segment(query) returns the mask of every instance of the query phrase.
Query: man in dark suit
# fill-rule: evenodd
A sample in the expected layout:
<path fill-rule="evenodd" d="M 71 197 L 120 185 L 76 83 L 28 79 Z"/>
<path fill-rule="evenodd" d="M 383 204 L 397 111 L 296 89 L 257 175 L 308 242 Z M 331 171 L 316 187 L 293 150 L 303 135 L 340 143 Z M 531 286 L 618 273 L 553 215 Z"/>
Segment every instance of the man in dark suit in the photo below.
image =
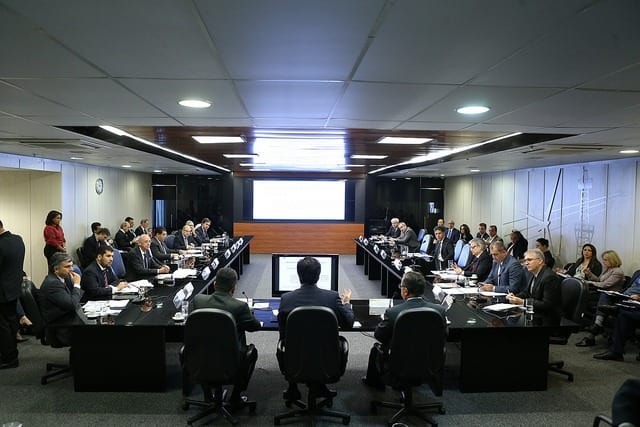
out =
<path fill-rule="evenodd" d="M 476 275 L 478 281 L 484 281 L 490 273 L 492 266 L 492 261 L 490 256 L 486 250 L 486 244 L 482 238 L 474 238 L 469 243 L 470 250 L 473 256 L 464 268 L 456 267 L 455 272 L 459 275 L 464 275 L 465 277 L 469 277 Z"/>
<path fill-rule="evenodd" d="M 211 224 L 211 220 L 206 217 L 202 219 L 200 226 L 195 229 L 194 234 L 194 239 L 197 245 L 201 245 L 204 243 L 210 243 L 210 238 L 208 233 Z"/>
<path fill-rule="evenodd" d="M 177 250 L 169 249 L 166 244 L 165 241 L 167 237 L 167 232 L 165 227 L 156 227 L 153 232 L 153 238 L 152 236 L 150 247 L 152 255 L 154 258 L 162 262 L 167 262 L 171 260 L 173 253 L 177 253 Z"/>
<path fill-rule="evenodd" d="M 71 325 L 77 317 L 76 310 L 80 308 L 80 302 L 83 292 L 80 285 L 81 277 L 73 271 L 73 263 L 71 257 L 66 253 L 56 253 L 51 258 L 51 266 L 54 271 L 46 276 L 40 288 L 41 310 L 47 328 L 51 330 L 61 345 L 67 346 L 71 345 Z"/>
<path fill-rule="evenodd" d="M 25 252 L 25 245 L 20 235 L 15 235 L 4 229 L 2 221 L 0 221 L 0 369 L 16 368 L 19 364 L 16 337 L 19 323 L 16 308 L 20 295 L 23 276 L 23 267 Z"/>
<path fill-rule="evenodd" d="M 114 242 L 117 248 L 124 251 L 130 251 L 134 245 L 133 241 L 135 240 L 135 234 L 133 237 L 129 234 L 130 228 L 129 222 L 125 221 L 121 223 L 120 228 L 116 234 L 114 240 Z"/>
<path fill-rule="evenodd" d="M 119 291 L 127 286 L 127 282 L 118 278 L 113 271 L 111 267 L 113 260 L 113 253 L 114 249 L 108 246 L 101 246 L 97 252 L 96 259 L 84 269 L 81 279 L 81 287 L 84 292 L 82 303 L 91 300 L 111 299 L 114 291 Z"/>
<path fill-rule="evenodd" d="M 454 251 L 453 244 L 445 237 L 446 229 L 443 227 L 436 227 L 434 231 L 435 235 L 435 242 L 432 257 L 433 255 L 436 270 L 446 270 L 448 267 L 448 261 L 453 260 L 454 256 Z"/>
<path fill-rule="evenodd" d="M 181 250 L 185 250 L 194 248 L 196 246 L 196 242 L 192 234 L 192 227 L 185 224 L 182 228 L 181 233 L 176 236 L 174 240 L 174 249 Z"/>
<path fill-rule="evenodd" d="M 400 222 L 398 226 L 400 230 L 401 234 L 398 238 L 393 239 L 396 244 L 406 245 L 409 252 L 413 253 L 417 252 L 420 246 L 420 242 L 418 241 L 416 233 L 409 227 L 404 222 Z"/>
<path fill-rule="evenodd" d="M 152 278 L 158 274 L 169 273 L 170 269 L 167 265 L 164 265 L 152 256 L 150 249 L 151 238 L 146 233 L 137 238 L 137 247 L 132 249 L 126 257 L 126 280 L 130 282 L 138 280 Z"/>
<path fill-rule="evenodd" d="M 85 268 L 95 260 L 98 252 L 98 249 L 103 246 L 108 246 L 107 240 L 111 232 L 106 228 L 100 228 L 96 230 L 92 236 L 90 236 L 84 241 L 82 249 L 83 259 L 81 260 L 81 264 L 82 268 Z"/>
<path fill-rule="evenodd" d="M 147 231 L 149 227 L 149 220 L 147 219 L 141 219 L 140 224 L 134 231 L 135 236 L 139 236 L 143 234 L 147 234 Z"/>
<path fill-rule="evenodd" d="M 336 316 L 340 328 L 349 328 L 353 326 L 354 320 L 354 315 L 350 304 L 351 290 L 347 289 L 340 296 L 336 291 L 321 289 L 316 286 L 320 276 L 321 266 L 317 259 L 310 257 L 305 257 L 298 262 L 297 271 L 301 287 L 296 290 L 283 294 L 280 303 L 278 317 L 280 341 L 284 342 L 285 338 L 287 317 L 291 311 L 298 307 L 305 306 L 323 306 L 332 309 Z M 292 401 L 300 399 L 300 394 L 296 383 L 289 383 L 289 389 L 283 394 L 286 400 Z M 317 388 L 317 395 L 324 397 L 333 397 L 336 393 L 327 389 L 325 384 Z M 276 356 L 282 371 L 284 356 L 284 352 L 280 350 L 281 346 L 279 344 Z"/>
<path fill-rule="evenodd" d="M 257 350 L 253 344 L 247 346 L 246 341 L 245 331 L 253 332 L 260 329 L 260 322 L 254 317 L 246 303 L 233 298 L 234 293 L 236 289 L 237 277 L 237 273 L 232 268 L 222 268 L 216 274 L 214 285 L 214 293 L 210 295 L 206 295 L 202 294 L 195 296 L 193 304 L 194 309 L 207 308 L 214 308 L 224 310 L 232 314 L 235 320 L 238 333 L 239 345 L 242 351 L 242 366 L 240 370 L 240 374 L 236 377 L 232 394 L 230 400 L 232 406 L 241 402 L 241 392 L 247 389 L 258 355 Z"/>
<path fill-rule="evenodd" d="M 551 313 L 560 316 L 562 309 L 561 290 L 560 288 L 561 284 L 559 276 L 554 273 L 550 268 L 545 265 L 545 261 L 544 254 L 538 249 L 532 249 L 525 252 L 524 257 L 526 267 L 531 275 L 531 279 L 526 288 L 514 295 L 513 292 L 506 297 L 513 304 L 522 305 L 527 298 L 532 298 L 533 302 L 534 312 Z"/>
<path fill-rule="evenodd" d="M 494 242 L 490 245 L 490 253 L 494 261 L 491 271 L 479 290 L 486 291 L 493 291 L 497 292 L 518 294 L 526 289 L 527 282 L 525 273 L 520 263 L 514 258 L 508 254 L 503 241 L 499 240 Z"/>
<path fill-rule="evenodd" d="M 390 227 L 385 236 L 392 238 L 396 238 L 400 237 L 401 231 L 399 228 L 399 224 L 400 222 L 398 218 L 392 218 L 390 222 Z"/>
<path fill-rule="evenodd" d="M 126 217 L 125 220 L 129 225 L 128 229 L 126 230 L 126 234 L 129 240 L 133 242 L 133 240 L 137 237 L 134 230 L 135 230 L 135 223 L 134 218 L 130 217 Z"/>
<path fill-rule="evenodd" d="M 394 324 L 400 313 L 409 309 L 425 307 L 434 309 L 440 313 L 444 321 L 445 310 L 442 306 L 426 301 L 423 297 L 426 285 L 426 281 L 423 275 L 414 271 L 410 271 L 405 273 L 401 281 L 400 290 L 404 303 L 397 305 L 386 310 L 383 319 L 377 326 L 374 335 L 381 345 L 376 345 L 371 349 L 367 371 L 367 375 L 362 380 L 363 384 L 379 389 L 383 390 L 385 387 L 382 377 L 383 373 L 384 361 L 388 354 L 390 344 L 393 336 Z"/>
<path fill-rule="evenodd" d="M 478 227 L 478 231 L 476 235 L 476 237 L 486 241 L 490 238 L 490 236 L 487 232 L 487 227 L 486 223 L 479 223 Z"/>
<path fill-rule="evenodd" d="M 448 227 L 446 231 L 445 236 L 452 244 L 453 246 L 460 238 L 460 232 L 459 230 L 455 228 L 455 223 L 453 220 L 449 220 L 448 225 Z"/>

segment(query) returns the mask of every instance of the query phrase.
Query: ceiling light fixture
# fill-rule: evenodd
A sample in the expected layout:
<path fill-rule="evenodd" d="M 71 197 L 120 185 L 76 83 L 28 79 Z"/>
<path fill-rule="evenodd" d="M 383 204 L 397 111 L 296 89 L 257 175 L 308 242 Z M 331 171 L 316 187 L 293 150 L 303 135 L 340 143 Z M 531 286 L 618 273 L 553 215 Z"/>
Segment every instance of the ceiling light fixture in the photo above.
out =
<path fill-rule="evenodd" d="M 388 144 L 409 145 L 417 145 L 432 141 L 434 138 L 424 138 L 402 137 L 384 137 L 377 141 L 377 143 L 382 144 Z"/>
<path fill-rule="evenodd" d="M 472 172 L 480 172 L 480 169 L 474 168 L 473 168 L 468 171 Z"/>
<path fill-rule="evenodd" d="M 253 153 L 251 154 L 239 154 L 228 153 L 223 155 L 225 158 L 234 159 L 256 158 L 258 157 L 258 154 Z"/>
<path fill-rule="evenodd" d="M 70 160 L 82 160 L 85 158 L 81 157 L 70 157 Z"/>
<path fill-rule="evenodd" d="M 354 154 L 350 156 L 353 159 L 377 159 L 375 160 L 383 159 L 389 157 L 386 155 L 360 155 Z"/>
<path fill-rule="evenodd" d="M 338 173 L 343 172 L 345 173 L 350 172 L 352 171 L 349 169 L 330 169 L 332 170 L 328 170 L 328 172 L 334 172 Z"/>
<path fill-rule="evenodd" d="M 266 164 L 265 162 L 254 162 L 252 163 L 239 163 L 239 166 L 244 167 L 251 167 L 263 165 L 267 165 Z"/>
<path fill-rule="evenodd" d="M 456 110 L 459 114 L 470 115 L 475 115 L 484 113 L 490 110 L 490 108 L 489 107 L 476 105 L 477 106 L 467 106 L 461 107 Z"/>
<path fill-rule="evenodd" d="M 178 101 L 178 104 L 185 107 L 194 108 L 209 108 L 212 104 L 208 101 L 204 100 L 192 99 L 185 99 Z"/>
<path fill-rule="evenodd" d="M 246 141 L 240 136 L 192 136 L 193 139 L 202 144 L 217 144 L 238 143 L 243 143 Z"/>
<path fill-rule="evenodd" d="M 124 168 L 130 168 L 133 166 L 126 164 L 121 166 Z"/>
<path fill-rule="evenodd" d="M 162 170 L 156 169 L 152 171 L 155 173 L 162 173 Z"/>
<path fill-rule="evenodd" d="M 639 152 L 639 150 L 633 149 L 628 149 L 624 150 L 620 150 L 619 153 L 624 154 L 635 154 Z"/>

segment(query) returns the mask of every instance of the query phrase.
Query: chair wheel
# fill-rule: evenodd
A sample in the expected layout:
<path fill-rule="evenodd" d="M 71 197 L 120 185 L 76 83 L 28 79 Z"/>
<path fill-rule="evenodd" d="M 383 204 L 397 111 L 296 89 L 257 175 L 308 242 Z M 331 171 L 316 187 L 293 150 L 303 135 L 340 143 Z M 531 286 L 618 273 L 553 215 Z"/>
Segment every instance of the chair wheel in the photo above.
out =
<path fill-rule="evenodd" d="M 47 380 L 45 379 L 41 379 L 41 385 L 45 385 L 47 384 Z"/>
<path fill-rule="evenodd" d="M 342 422 L 344 425 L 348 425 L 350 422 L 350 416 L 346 416 L 348 417 L 343 418 Z"/>
<path fill-rule="evenodd" d="M 256 408 L 257 404 L 254 402 L 248 405 L 250 414 L 254 414 L 256 412 Z"/>
<path fill-rule="evenodd" d="M 568 375 L 568 380 L 569 382 L 573 382 L 574 381 L 574 377 L 571 373 L 571 375 Z"/>
<path fill-rule="evenodd" d="M 185 411 L 189 409 L 190 405 L 188 402 L 183 402 L 181 406 L 182 410 Z"/>
<path fill-rule="evenodd" d="M 438 413 L 442 415 L 446 414 L 446 411 L 444 407 L 440 407 L 439 409 L 438 407 Z"/>

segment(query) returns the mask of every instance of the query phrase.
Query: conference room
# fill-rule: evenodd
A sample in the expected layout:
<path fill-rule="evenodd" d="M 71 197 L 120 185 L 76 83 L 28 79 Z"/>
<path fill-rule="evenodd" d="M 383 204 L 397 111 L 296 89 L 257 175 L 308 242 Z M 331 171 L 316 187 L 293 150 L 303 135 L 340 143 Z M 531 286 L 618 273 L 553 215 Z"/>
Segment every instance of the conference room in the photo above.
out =
<path fill-rule="evenodd" d="M 513 229 L 521 231 L 532 249 L 537 238 L 546 238 L 557 266 L 575 262 L 584 243 L 619 253 L 627 277 L 640 268 L 637 244 L 638 126 L 637 3 L 629 1 L 519 2 L 445 4 L 413 1 L 289 1 L 67 2 L 63 4 L 1 0 L 0 19 L 5 40 L 0 73 L 0 215 L 5 228 L 23 237 L 26 249 L 23 269 L 38 287 L 47 273 L 42 232 L 47 212 L 59 210 L 70 254 L 91 234 L 90 223 L 98 221 L 114 232 L 127 216 L 175 231 L 188 220 L 212 219 L 212 237 L 224 231 L 234 238 L 249 236 L 250 263 L 243 264 L 236 297 L 272 298 L 272 254 L 339 254 L 338 290 L 353 289 L 353 300 L 383 299 L 379 279 L 370 280 L 357 262 L 357 239 L 385 232 L 395 216 L 414 230 L 432 231 L 438 219 L 468 225 L 474 236 L 480 223 L 494 225 L 505 242 Z M 575 380 L 549 373 L 546 391 L 462 393 L 459 388 L 459 345 L 448 342 L 443 397 L 447 414 L 434 416 L 440 424 L 587 425 L 597 413 L 611 414 L 611 400 L 623 381 L 636 375 L 636 343 L 628 343 L 624 363 L 594 361 L 592 349 L 574 347 L 584 333 L 573 333 L 567 346 L 550 346 L 551 358 L 564 360 Z M 1 372 L 1 394 L 15 398 L 2 403 L 2 422 L 18 420 L 26 425 L 56 423 L 63 414 L 68 424 L 183 423 L 194 411 L 182 412 L 178 343 L 166 342 L 166 392 L 75 392 L 72 378 L 39 385 L 47 361 L 67 362 L 68 350 L 46 347 L 32 337 L 20 346 L 20 367 Z M 346 374 L 336 385 L 335 409 L 351 413 L 351 424 L 384 425 L 392 414 L 388 411 L 369 412 L 369 399 L 395 398 L 392 391 L 380 394 L 361 385 L 373 339 L 369 330 L 343 332 L 351 346 Z M 256 415 L 239 414 L 241 423 L 270 424 L 274 415 L 286 410 L 280 393 L 287 385 L 275 361 L 276 333 L 265 331 L 247 334 L 260 353 L 247 395 L 258 402 Z M 427 386 L 418 397 L 433 398 Z M 599 340 L 596 349 L 605 350 L 606 340 Z M 190 100 L 205 108 L 188 107 Z"/>

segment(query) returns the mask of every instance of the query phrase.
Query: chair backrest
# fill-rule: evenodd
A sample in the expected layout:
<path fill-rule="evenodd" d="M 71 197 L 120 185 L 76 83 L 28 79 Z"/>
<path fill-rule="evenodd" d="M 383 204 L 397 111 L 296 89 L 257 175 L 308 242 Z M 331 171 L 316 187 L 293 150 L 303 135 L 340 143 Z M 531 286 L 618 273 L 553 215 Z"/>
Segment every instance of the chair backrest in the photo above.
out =
<path fill-rule="evenodd" d="M 424 237 L 426 233 L 426 230 L 423 228 L 421 228 L 418 233 L 417 235 L 417 239 L 420 243 Z"/>
<path fill-rule="evenodd" d="M 470 258 L 470 248 L 469 244 L 464 244 L 461 250 L 461 252 L 457 262 L 457 265 L 462 268 L 466 266 L 467 265 Z"/>
<path fill-rule="evenodd" d="M 169 234 L 165 240 L 165 243 L 169 249 L 174 249 L 174 241 L 176 236 L 173 234 Z"/>
<path fill-rule="evenodd" d="M 113 261 L 111 267 L 114 273 L 118 278 L 122 279 L 126 276 L 126 271 L 123 258 L 121 252 L 116 248 L 113 252 Z"/>
<path fill-rule="evenodd" d="M 327 383 L 333 381 L 342 375 L 340 350 L 337 319 L 333 311 L 327 307 L 315 306 L 297 307 L 288 315 L 286 324 L 284 369 L 287 380 L 293 382 L 310 382 Z"/>
<path fill-rule="evenodd" d="M 443 374 L 445 357 L 446 329 L 445 321 L 438 311 L 427 307 L 403 310 L 396 319 L 390 346 L 389 366 L 390 385 L 397 388 L 411 386 L 417 386 L 424 383 L 428 383 L 436 395 L 441 396 L 443 385 Z"/>
<path fill-rule="evenodd" d="M 464 245 L 464 241 L 461 239 L 457 241 L 454 248 L 454 261 L 456 261 L 457 262 L 460 256 L 462 249 L 462 248 Z"/>
<path fill-rule="evenodd" d="M 421 242 L 421 245 L 419 251 L 423 254 L 427 253 L 427 252 L 432 241 L 433 236 L 430 234 L 425 234 Z"/>
<path fill-rule="evenodd" d="M 580 323 L 586 309 L 588 301 L 588 287 L 581 281 L 575 278 L 570 277 L 563 280 L 561 285 L 562 316 L 577 323 Z"/>
<path fill-rule="evenodd" d="M 84 254 L 83 247 L 81 246 L 76 249 L 76 253 L 78 264 L 81 268 L 85 268 L 88 264 L 86 262 Z"/>
<path fill-rule="evenodd" d="M 26 316 L 32 321 L 32 330 L 37 339 L 43 340 L 45 325 L 41 312 L 38 299 L 38 293 L 39 291 L 31 281 L 27 281 L 22 283 L 20 300 Z"/>
<path fill-rule="evenodd" d="M 183 369 L 190 379 L 196 383 L 217 384 L 222 385 L 234 383 L 241 361 L 241 351 L 237 335 L 236 323 L 232 315 L 227 311 L 211 308 L 194 310 L 187 318 L 184 331 Z"/>

